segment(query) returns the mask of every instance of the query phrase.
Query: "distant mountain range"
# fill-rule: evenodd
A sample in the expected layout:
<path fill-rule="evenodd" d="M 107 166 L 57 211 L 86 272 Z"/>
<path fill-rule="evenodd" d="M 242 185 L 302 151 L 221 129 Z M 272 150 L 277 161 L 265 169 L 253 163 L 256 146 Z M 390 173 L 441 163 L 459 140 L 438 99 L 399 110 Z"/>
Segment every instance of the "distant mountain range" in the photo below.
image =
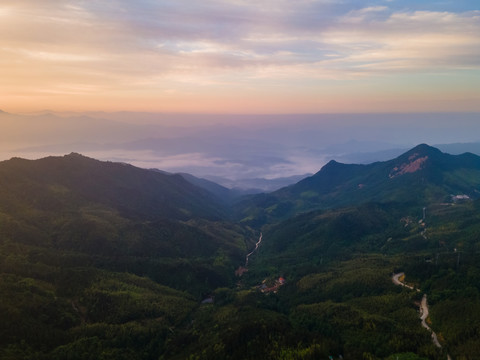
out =
<path fill-rule="evenodd" d="M 280 177 L 271 179 L 261 178 L 242 178 L 233 180 L 216 176 L 207 176 L 206 178 L 214 182 L 222 185 L 244 195 L 265 192 L 271 192 L 296 183 L 301 180 L 312 175 L 310 174 L 303 174 L 301 175 L 297 175 L 286 177 Z"/>
<path fill-rule="evenodd" d="M 449 153 L 478 152 L 478 114 L 324 114 L 267 116 L 255 115 L 244 116 L 226 115 L 188 115 L 160 113 L 57 113 L 48 111 L 27 114 L 0 113 L 0 161 L 16 156 L 31 159 L 76 152 L 95 159 L 128 163 L 143 168 L 156 168 L 175 173 L 187 173 L 216 182 L 225 187 L 267 192 L 273 191 L 296 182 L 301 179 L 294 179 L 289 183 L 274 179 L 315 172 L 331 159 L 344 163 L 366 164 L 377 161 L 386 161 L 402 154 L 418 142 L 425 141 L 434 144 L 445 144 L 462 139 L 466 144 L 456 144 L 454 149 L 438 148 Z M 390 119 L 385 127 L 380 126 L 386 119 Z M 410 131 L 414 127 L 420 128 L 415 132 Z"/>

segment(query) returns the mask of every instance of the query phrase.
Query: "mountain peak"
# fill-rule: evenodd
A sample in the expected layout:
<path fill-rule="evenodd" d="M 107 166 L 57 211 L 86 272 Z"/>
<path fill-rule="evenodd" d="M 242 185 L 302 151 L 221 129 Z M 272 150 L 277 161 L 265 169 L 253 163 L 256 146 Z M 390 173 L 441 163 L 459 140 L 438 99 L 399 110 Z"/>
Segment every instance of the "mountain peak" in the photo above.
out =
<path fill-rule="evenodd" d="M 79 153 L 75 152 L 72 152 L 64 156 L 67 157 L 85 157 L 85 156 Z"/>
<path fill-rule="evenodd" d="M 334 160 L 330 160 L 328 163 L 323 166 L 317 174 L 321 173 L 330 172 L 335 172 L 342 171 L 345 167 L 349 167 L 353 165 L 349 164 L 345 164 Z"/>
<path fill-rule="evenodd" d="M 434 147 L 427 144 L 419 144 L 412 149 L 406 152 L 406 154 L 413 153 L 418 152 L 416 153 L 425 154 L 440 153 L 442 152 L 435 147 Z"/>
<path fill-rule="evenodd" d="M 410 150 L 406 152 L 406 153 L 402 155 L 410 157 L 416 154 L 418 158 L 419 157 L 429 156 L 442 154 L 442 152 L 438 149 L 427 144 L 423 143 L 416 146 Z"/>
<path fill-rule="evenodd" d="M 46 158 L 40 160 L 45 160 L 47 159 L 53 161 L 59 161 L 63 162 L 67 164 L 76 164 L 92 162 L 99 162 L 99 161 L 88 157 L 76 152 L 71 152 L 71 153 L 63 155 L 64 156 L 50 156 Z"/>
<path fill-rule="evenodd" d="M 67 160 L 74 161 L 76 160 L 81 161 L 79 160 L 85 161 L 102 162 L 98 160 L 84 155 L 80 153 L 75 152 L 71 152 L 71 153 L 64 155 L 63 158 Z M 109 163 L 109 161 L 105 161 L 104 163 Z"/>
<path fill-rule="evenodd" d="M 334 167 L 335 166 L 341 164 L 335 160 L 331 160 L 326 164 L 325 163 L 324 168 Z"/>

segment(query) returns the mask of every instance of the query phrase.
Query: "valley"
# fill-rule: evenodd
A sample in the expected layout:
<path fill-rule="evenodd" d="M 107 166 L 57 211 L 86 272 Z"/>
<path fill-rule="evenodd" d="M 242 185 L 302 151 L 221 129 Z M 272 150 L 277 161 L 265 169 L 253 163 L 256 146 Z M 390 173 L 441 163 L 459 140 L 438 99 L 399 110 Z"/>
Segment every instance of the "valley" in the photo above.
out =
<path fill-rule="evenodd" d="M 471 154 L 453 156 L 423 144 L 394 159 L 367 165 L 353 165 L 330 162 L 315 174 L 285 188 L 269 193 L 227 198 L 226 189 L 183 176 L 142 169 L 120 163 L 102 162 L 76 154 L 30 161 L 16 158 L 0 163 L 0 359 L 329 359 L 446 359 L 475 359 L 480 350 L 480 290 L 479 285 L 480 235 L 480 158 Z M 423 328 L 420 324 L 417 304 L 422 304 Z M 430 328 L 435 328 L 436 342 L 432 342 Z M 408 273 L 408 284 L 401 278 Z"/>
<path fill-rule="evenodd" d="M 0 360 L 480 360 L 480 0 L 299 0 L 138 0 L 79 1 L 75 0 L 0 0 Z"/>

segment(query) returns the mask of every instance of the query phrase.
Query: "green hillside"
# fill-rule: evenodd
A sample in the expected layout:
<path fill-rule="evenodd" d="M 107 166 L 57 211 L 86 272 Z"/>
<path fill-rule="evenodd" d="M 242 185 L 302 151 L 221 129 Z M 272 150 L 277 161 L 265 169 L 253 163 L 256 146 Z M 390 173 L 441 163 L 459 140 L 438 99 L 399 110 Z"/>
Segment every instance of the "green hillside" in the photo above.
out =
<path fill-rule="evenodd" d="M 88 205 L 95 204 L 106 207 L 113 208 L 129 218 L 155 218 L 159 217 L 180 220 L 195 218 L 204 218 L 214 220 L 225 218 L 225 211 L 210 193 L 189 183 L 179 175 L 168 175 L 153 171 L 141 169 L 123 163 L 102 162 L 73 153 L 62 157 L 49 157 L 34 161 L 15 158 L 0 163 L 0 196 L 2 200 L 0 206 L 4 208 L 8 206 L 9 210 L 21 212 L 21 208 L 30 207 L 35 210 L 50 212 L 65 212 L 80 205 Z"/>
<path fill-rule="evenodd" d="M 392 161 L 367 165 L 348 165 L 330 162 L 316 175 L 274 193 L 248 198 L 232 212 L 209 192 L 187 182 L 183 178 L 121 164 L 102 162 L 75 154 L 32 161 L 16 159 L 0 163 L 0 359 L 332 359 L 445 360 L 448 354 L 454 359 L 477 359 L 480 352 L 480 281 L 480 200 L 475 200 L 478 184 L 479 158 L 470 154 L 451 156 L 423 144 Z M 423 294 L 427 294 L 430 313 L 427 322 L 437 335 L 442 348 L 433 344 L 430 332 L 421 326 L 418 311 Z M 394 284 L 392 274 L 405 272 L 404 279 L 414 290 Z M 244 211 L 243 221 L 233 222 L 233 212 Z M 251 253 L 247 268 L 242 269 L 247 253 Z M 258 249 L 253 250 L 262 232 Z"/>
<path fill-rule="evenodd" d="M 136 168 L 128 165 L 102 162 L 74 154 L 59 158 L 52 157 L 34 161 L 14 159 L 0 163 L 0 319 L 0 359 L 42 358 L 93 358 L 131 359 L 158 358 L 168 334 L 215 288 L 234 285 L 234 269 L 243 262 L 247 247 L 258 236 L 249 230 L 225 221 L 225 210 L 205 191 L 192 185 L 179 176 L 171 176 Z"/>
<path fill-rule="evenodd" d="M 393 160 L 366 165 L 344 164 L 332 161 L 325 165 L 318 173 L 295 184 L 272 193 L 253 196 L 245 200 L 236 207 L 238 220 L 248 224 L 259 225 L 285 219 L 299 213 L 312 210 L 333 208 L 341 206 L 357 205 L 367 202 L 396 202 L 409 203 L 414 206 L 452 201 L 451 195 L 467 195 L 473 198 L 478 198 L 480 194 L 480 157 L 469 153 L 454 156 L 440 152 L 438 149 L 422 144 Z"/>
<path fill-rule="evenodd" d="M 328 306 L 350 304 L 355 307 L 363 303 L 371 312 L 373 306 L 398 306 L 398 295 L 390 295 L 391 273 L 403 271 L 407 273 L 407 281 L 429 295 L 431 325 L 442 340 L 443 349 L 456 359 L 476 359 L 480 348 L 477 334 L 480 329 L 480 284 L 478 280 L 480 275 L 480 200 L 453 203 L 434 204 L 427 207 L 423 218 L 423 208 L 418 207 L 417 215 L 408 215 L 411 207 L 400 203 L 376 203 L 305 213 L 271 226 L 264 227 L 262 246 L 251 262 L 256 265 L 247 275 L 244 281 L 253 284 L 272 276 L 284 276 L 290 283 L 278 295 L 290 310 L 297 308 L 312 310 L 318 308 L 320 312 L 304 314 L 307 324 L 319 316 L 323 318 L 329 313 Z M 419 343 L 415 353 L 430 358 L 446 358 L 437 350 L 421 350 Z M 407 289 L 402 294 L 413 304 L 421 294 Z M 336 328 L 328 319 L 323 326 Z M 390 309 L 389 319 L 395 316 L 395 309 Z M 382 312 L 380 308 L 372 311 L 378 315 Z M 369 339 L 368 344 L 375 343 L 374 339 Z M 348 343 L 343 343 L 344 353 Z M 308 303 L 317 305 L 305 307 Z M 364 335 L 356 334 L 360 339 Z"/>

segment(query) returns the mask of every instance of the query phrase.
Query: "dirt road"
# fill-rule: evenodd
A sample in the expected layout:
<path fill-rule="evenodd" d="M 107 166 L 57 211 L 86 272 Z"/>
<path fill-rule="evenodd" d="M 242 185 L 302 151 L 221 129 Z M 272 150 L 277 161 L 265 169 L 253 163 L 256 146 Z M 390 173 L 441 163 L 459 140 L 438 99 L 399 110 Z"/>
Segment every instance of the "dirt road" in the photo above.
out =
<path fill-rule="evenodd" d="M 424 293 L 420 306 L 420 317 L 422 326 L 428 330 L 431 334 L 432 340 L 435 346 L 439 348 L 442 347 L 438 340 L 436 333 L 430 328 L 426 322 L 427 317 L 428 319 L 429 311 L 427 299 L 427 295 Z M 393 284 L 401 286 L 414 290 L 414 287 L 406 284 L 399 279 L 405 275 L 402 271 L 401 273 L 393 274 L 392 278 Z M 447 353 L 447 359 L 450 360 L 450 357 Z M 417 291 L 421 291 L 418 288 Z"/>

